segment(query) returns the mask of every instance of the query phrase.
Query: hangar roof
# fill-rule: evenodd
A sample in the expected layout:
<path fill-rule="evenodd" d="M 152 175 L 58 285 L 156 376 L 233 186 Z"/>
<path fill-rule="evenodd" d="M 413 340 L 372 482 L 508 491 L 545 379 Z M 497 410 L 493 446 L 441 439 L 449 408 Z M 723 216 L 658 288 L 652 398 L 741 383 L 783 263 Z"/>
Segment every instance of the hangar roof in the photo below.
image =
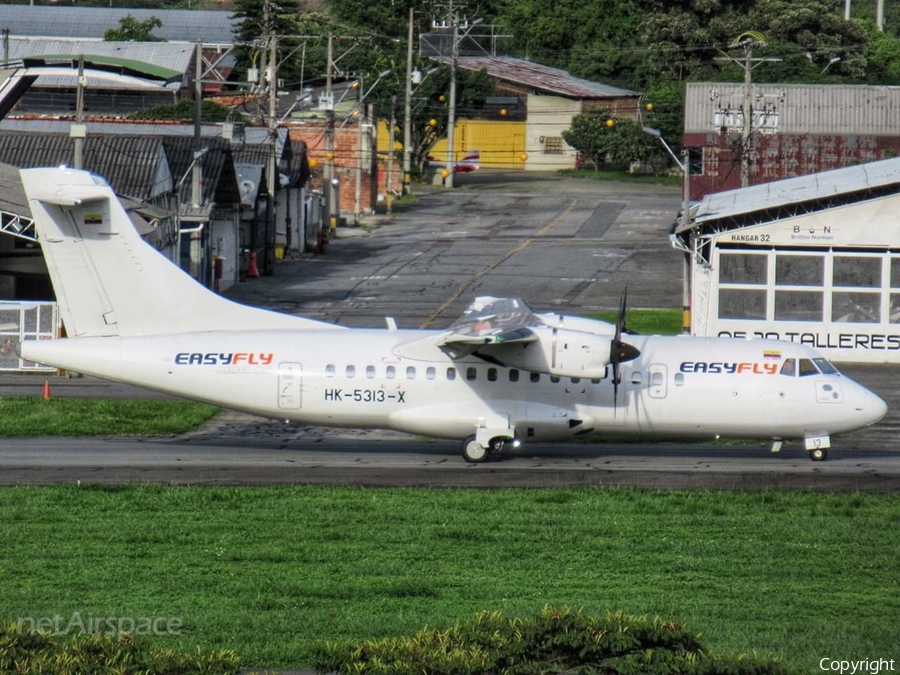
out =
<path fill-rule="evenodd" d="M 778 210 L 804 205 L 806 211 L 823 209 L 837 201 L 860 201 L 885 192 L 892 193 L 900 192 L 900 157 L 894 158 L 811 174 L 707 195 L 697 204 L 691 207 L 691 218 L 687 226 L 678 225 L 674 233 L 681 234 L 708 225 L 716 224 L 737 226 L 759 224 L 758 220 L 772 221 L 779 218 Z"/>

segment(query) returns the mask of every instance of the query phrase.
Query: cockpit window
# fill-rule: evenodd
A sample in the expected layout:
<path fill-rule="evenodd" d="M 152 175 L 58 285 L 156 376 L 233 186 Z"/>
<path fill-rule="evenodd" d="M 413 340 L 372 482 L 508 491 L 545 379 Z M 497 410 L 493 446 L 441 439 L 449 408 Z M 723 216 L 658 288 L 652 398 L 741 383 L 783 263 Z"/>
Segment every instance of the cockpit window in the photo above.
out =
<path fill-rule="evenodd" d="M 801 377 L 820 374 L 818 369 L 811 359 L 800 359 L 799 373 Z"/>
<path fill-rule="evenodd" d="M 839 375 L 840 373 L 827 359 L 823 358 L 817 358 L 812 360 L 818 367 L 821 372 L 826 375 Z"/>
<path fill-rule="evenodd" d="M 779 374 L 792 377 L 796 376 L 796 360 L 792 358 L 789 358 L 784 361 Z"/>

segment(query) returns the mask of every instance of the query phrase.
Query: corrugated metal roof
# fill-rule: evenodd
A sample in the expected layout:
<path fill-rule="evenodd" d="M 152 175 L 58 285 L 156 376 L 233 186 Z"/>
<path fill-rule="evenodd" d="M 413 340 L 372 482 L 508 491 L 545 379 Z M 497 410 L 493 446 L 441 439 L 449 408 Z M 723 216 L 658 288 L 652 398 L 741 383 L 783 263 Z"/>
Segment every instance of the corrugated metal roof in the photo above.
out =
<path fill-rule="evenodd" d="M 859 85 L 763 84 L 755 84 L 753 88 L 753 107 L 758 110 L 764 106 L 778 113 L 778 133 L 792 134 L 881 135 L 900 135 L 900 87 Z M 740 110 L 743 98 L 743 85 L 738 83 L 687 83 L 685 109 L 685 133 L 708 133 L 717 131 L 714 113 L 721 109 Z"/>
<path fill-rule="evenodd" d="M 180 83 L 168 84 L 162 81 L 152 81 L 130 76 L 104 72 L 93 71 L 86 73 L 88 88 L 101 89 L 105 90 L 110 89 L 134 91 L 170 91 L 173 95 L 180 88 Z M 40 67 L 41 74 L 35 84 L 36 87 L 74 89 L 77 84 L 77 77 L 70 68 Z M 35 72 L 33 68 L 28 68 L 29 73 Z"/>
<path fill-rule="evenodd" d="M 84 164 L 85 168 L 106 178 L 117 193 L 143 201 L 148 199 L 159 191 L 155 183 L 159 161 L 165 157 L 161 140 L 153 137 L 104 137 L 96 136 L 86 138 L 84 149 Z M 31 134 L 13 134 L 0 132 L 0 162 L 23 168 L 64 165 L 72 166 L 74 160 L 74 145 L 72 139 L 59 135 Z"/>
<path fill-rule="evenodd" d="M 162 26 L 153 30 L 153 34 L 165 40 L 195 42 L 199 39 L 206 43 L 229 44 L 234 43 L 234 29 L 240 20 L 232 19 L 233 13 L 228 11 L 105 8 L 58 6 L 0 5 L 0 25 L 9 27 L 13 36 L 71 37 L 94 38 L 102 39 L 107 30 L 120 28 L 120 20 L 130 15 L 142 22 L 154 16 L 161 20 Z"/>
<path fill-rule="evenodd" d="M 193 137 L 195 127 L 190 123 L 169 123 L 129 121 L 86 121 L 88 134 L 154 135 L 161 136 L 178 136 Z M 49 133 L 68 134 L 72 121 L 68 119 L 5 118 L 0 121 L 0 131 L 13 131 L 25 133 Z M 242 126 L 239 131 L 235 131 L 232 147 L 235 152 L 241 152 L 244 147 L 253 148 L 268 143 L 269 131 L 264 127 Z M 202 124 L 201 135 L 204 139 L 221 137 L 223 132 L 223 124 Z M 288 128 L 279 127 L 276 148 L 277 156 L 282 156 L 285 141 L 288 139 Z M 250 161 L 244 158 L 239 161 Z"/>
<path fill-rule="evenodd" d="M 31 218 L 31 213 L 24 190 L 18 167 L 0 162 L 0 210 Z"/>
<path fill-rule="evenodd" d="M 188 43 L 116 42 L 107 42 L 99 40 L 52 39 L 28 37 L 12 37 L 9 41 L 10 60 L 21 60 L 31 57 L 54 55 L 70 55 L 87 54 L 139 61 L 180 73 L 192 72 L 196 45 Z"/>
<path fill-rule="evenodd" d="M 675 231 L 680 233 L 711 222 L 795 204 L 897 184 L 900 190 L 900 157 L 786 179 L 707 195 L 696 205 L 691 207 L 691 221 L 687 227 L 679 226 Z"/>
<path fill-rule="evenodd" d="M 458 59 L 459 67 L 475 71 L 486 70 L 489 75 L 498 79 L 517 84 L 545 93 L 578 99 L 595 99 L 629 97 L 640 97 L 639 93 L 575 77 L 563 70 L 525 60 L 509 57 L 465 56 Z M 449 63 L 448 58 L 438 58 L 437 60 Z"/>
<path fill-rule="evenodd" d="M 240 204 L 240 194 L 230 144 L 227 140 L 219 138 L 204 138 L 203 147 L 208 148 L 201 161 L 203 177 L 203 201 L 205 205 L 213 201 L 219 204 Z M 162 136 L 163 145 L 176 183 L 191 169 L 194 149 L 192 136 Z M 190 204 L 191 182 L 189 178 L 182 183 L 179 194 L 183 206 Z"/>

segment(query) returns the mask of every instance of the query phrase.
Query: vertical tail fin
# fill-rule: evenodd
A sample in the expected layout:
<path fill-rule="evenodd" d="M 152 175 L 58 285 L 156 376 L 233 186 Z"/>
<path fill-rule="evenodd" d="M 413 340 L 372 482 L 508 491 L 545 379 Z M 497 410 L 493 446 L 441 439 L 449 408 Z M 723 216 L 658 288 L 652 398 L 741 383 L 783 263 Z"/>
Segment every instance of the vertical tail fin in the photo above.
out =
<path fill-rule="evenodd" d="M 87 172 L 62 168 L 21 169 L 21 175 L 64 324 L 70 337 L 89 336 L 127 336 L 237 329 L 328 329 L 336 326 L 241 305 L 227 300 L 205 288 L 143 241 L 109 185 L 102 179 Z"/>

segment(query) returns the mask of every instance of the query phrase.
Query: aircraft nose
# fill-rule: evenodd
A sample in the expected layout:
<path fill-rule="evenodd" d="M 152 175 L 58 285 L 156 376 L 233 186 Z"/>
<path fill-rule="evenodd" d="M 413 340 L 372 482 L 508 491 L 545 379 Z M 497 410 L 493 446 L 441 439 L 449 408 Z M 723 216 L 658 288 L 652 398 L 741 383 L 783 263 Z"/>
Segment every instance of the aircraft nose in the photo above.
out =
<path fill-rule="evenodd" d="M 860 386 L 860 394 L 857 398 L 855 409 L 863 415 L 867 426 L 874 424 L 884 418 L 887 412 L 887 406 L 886 402 L 874 393 Z"/>

